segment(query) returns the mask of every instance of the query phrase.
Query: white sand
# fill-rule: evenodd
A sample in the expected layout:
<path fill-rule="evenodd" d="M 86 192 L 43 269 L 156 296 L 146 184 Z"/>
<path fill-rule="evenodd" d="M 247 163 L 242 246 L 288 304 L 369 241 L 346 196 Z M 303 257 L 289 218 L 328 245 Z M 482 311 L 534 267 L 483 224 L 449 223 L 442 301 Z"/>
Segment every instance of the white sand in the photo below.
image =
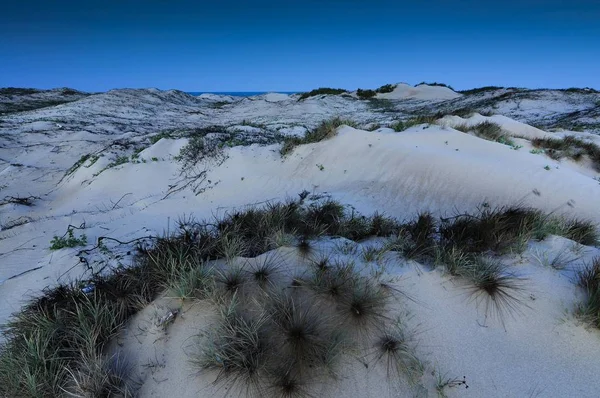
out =
<path fill-rule="evenodd" d="M 188 189 L 164 198 L 169 188 L 179 183 L 179 165 L 172 159 L 186 141 L 162 139 L 139 154 L 147 163 L 127 163 L 93 176 L 117 157 L 109 151 L 92 166 L 88 162 L 56 186 L 58 180 L 80 155 L 98 147 L 93 142 L 107 143 L 126 135 L 138 139 L 143 120 L 151 120 L 155 108 L 167 115 L 186 110 L 186 125 L 208 120 L 208 112 L 181 93 L 169 92 L 169 101 L 156 99 L 148 92 L 147 104 L 121 120 L 139 127 L 125 128 L 98 115 L 102 133 L 62 132 L 53 123 L 23 118 L 23 126 L 32 133 L 23 137 L 27 144 L 44 141 L 51 146 L 7 148 L 1 155 L 26 166 L 5 165 L 0 174 L 8 195 L 40 196 L 33 207 L 4 205 L 0 214 L 1 225 L 27 220 L 27 224 L 0 231 L 0 322 L 6 321 L 10 313 L 19 309 L 25 296 L 38 293 L 43 287 L 81 275 L 85 270 L 75 255 L 78 249 L 47 250 L 52 236 L 64 234 L 68 224 L 80 225 L 83 221 L 90 246 L 100 235 L 125 240 L 160 233 L 173 226 L 178 216 L 189 213 L 200 219 L 248 204 L 294 197 L 303 190 L 327 194 L 367 215 L 377 211 L 400 218 L 411 217 L 419 210 L 429 210 L 440 216 L 471 209 L 485 201 L 499 205 L 521 202 L 547 210 L 600 222 L 598 174 L 585 165 L 555 161 L 524 148 L 518 150 L 453 130 L 453 123 L 475 123 L 488 119 L 498 123 L 513 136 L 531 138 L 549 134 L 503 116 L 443 119 L 447 127 L 421 125 L 397 134 L 386 128 L 372 133 L 343 126 L 334 139 L 297 148 L 287 159 L 280 158 L 278 145 L 227 148 L 228 159 L 220 166 L 210 166 L 204 193 L 196 195 Z M 457 377 L 465 376 L 470 387 L 447 390 L 449 396 L 493 397 L 564 396 L 595 397 L 600 388 L 600 333 L 581 324 L 572 313 L 581 295 L 570 274 L 539 265 L 540 254 L 571 250 L 571 242 L 557 238 L 533 245 L 522 257 L 506 259 L 519 274 L 527 277 L 524 315 L 506 319 L 506 329 L 497 321 L 484 318 L 480 307 L 469 301 L 462 283 L 438 271 L 428 272 L 397 259 L 389 263 L 389 276 L 403 275 L 397 286 L 416 300 L 402 303 L 399 308 L 410 311 L 419 333 L 419 353 L 430 367 Z M 144 380 L 140 396 L 213 396 L 210 383 L 215 374 L 197 375 L 187 360 L 186 351 L 194 334 L 206 327 L 211 314 L 200 304 L 187 307 L 166 334 L 151 327 L 142 333 L 136 324 L 149 325 L 154 316 L 179 303 L 162 299 L 133 319 L 125 345 Z M 288 125 L 286 132 L 294 135 L 305 128 L 294 124 L 305 114 L 327 116 L 343 108 L 340 98 L 330 99 L 325 109 L 321 100 L 291 101 L 271 94 L 268 100 L 240 101 L 232 112 L 239 120 L 253 114 L 266 118 L 279 114 L 278 125 Z M 315 396 L 405 396 L 386 383 L 381 368 L 368 370 L 354 362 L 346 366 L 339 384 L 325 391 L 316 391 Z M 419 86 L 415 88 L 397 87 L 393 98 L 452 98 L 448 88 Z M 98 104 L 99 99 L 92 97 L 42 113 L 67 119 Z M 119 258 L 106 261 L 128 263 L 130 246 L 109 246 Z M 600 252 L 590 247 L 575 265 L 580 266 Z M 432 376 L 424 377 L 423 386 L 434 396 Z M 156 356 L 162 366 L 155 369 L 142 366 Z M 51 151 L 53 147 L 68 146 L 69 156 Z M 109 114 L 114 98 L 102 93 Z M 118 91 L 125 102 L 136 93 Z M 42 268 L 10 280 L 15 275 L 36 267 Z M 89 261 L 105 259 L 101 254 L 93 254 Z M 198 101 L 226 100 L 206 96 Z M 118 102 L 114 100 L 114 112 L 120 112 Z"/>

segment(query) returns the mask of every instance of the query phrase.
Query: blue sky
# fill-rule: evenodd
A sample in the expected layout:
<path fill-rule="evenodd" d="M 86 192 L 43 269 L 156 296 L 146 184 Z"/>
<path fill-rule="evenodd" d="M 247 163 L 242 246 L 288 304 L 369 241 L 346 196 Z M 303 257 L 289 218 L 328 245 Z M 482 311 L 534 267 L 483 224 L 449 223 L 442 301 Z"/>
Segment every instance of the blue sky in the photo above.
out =
<path fill-rule="evenodd" d="M 449 1 L 445 0 L 296 1 L 244 0 L 189 1 L 185 0 L 4 0 L 0 6 L 0 86 L 51 88 L 66 86 L 88 91 L 99 91 L 124 87 L 152 87 L 190 91 L 303 91 L 322 86 L 347 88 L 374 88 L 387 83 L 437 81 L 462 89 L 490 85 L 561 88 L 574 86 L 600 88 L 600 0 Z"/>

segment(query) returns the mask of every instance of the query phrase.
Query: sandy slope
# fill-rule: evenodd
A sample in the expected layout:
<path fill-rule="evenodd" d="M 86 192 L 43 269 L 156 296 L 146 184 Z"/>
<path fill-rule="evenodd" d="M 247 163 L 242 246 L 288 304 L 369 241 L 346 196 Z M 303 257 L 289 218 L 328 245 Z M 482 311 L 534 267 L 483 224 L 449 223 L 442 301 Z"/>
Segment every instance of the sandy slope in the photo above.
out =
<path fill-rule="evenodd" d="M 367 111 L 367 104 L 338 97 L 298 101 L 292 97 L 269 94 L 253 99 L 193 98 L 179 92 L 119 90 L 44 110 L 14 115 L 4 119 L 1 179 L 2 195 L 39 196 L 32 207 L 9 204 L 0 209 L 0 291 L 0 323 L 21 306 L 24 297 L 38 293 L 43 287 L 78 276 L 87 270 L 76 255 L 77 249 L 47 250 L 53 235 L 63 235 L 68 225 L 84 225 L 90 246 L 100 236 L 110 236 L 124 241 L 161 232 L 171 227 L 178 216 L 190 213 L 201 220 L 243 205 L 293 197 L 303 190 L 329 195 L 367 215 L 377 211 L 400 218 L 411 217 L 419 210 L 429 210 L 440 216 L 471 209 L 485 201 L 498 205 L 521 202 L 547 210 L 600 222 L 598 173 L 585 166 L 568 161 L 556 162 L 540 154 L 530 154 L 527 139 L 550 134 L 505 116 L 445 117 L 439 126 L 419 125 L 398 134 L 384 127 L 373 133 L 344 126 L 333 139 L 296 148 L 290 156 L 281 159 L 278 145 L 226 148 L 227 159 L 221 165 L 199 164 L 199 171 L 207 166 L 206 191 L 197 196 L 188 189 L 166 196 L 170 186 L 181 184 L 180 165 L 172 159 L 187 141 L 163 139 L 139 153 L 140 163 L 128 163 L 102 171 L 117 155 L 131 151 L 113 143 L 117 140 L 140 142 L 149 134 L 165 129 L 212 124 L 214 120 L 228 120 L 232 126 L 245 118 L 265 122 L 276 129 L 297 135 L 320 120 L 338 114 L 357 117 L 361 123 L 391 121 L 393 116 Z M 600 335 L 577 322 L 571 312 L 580 296 L 570 273 L 542 267 L 534 257 L 563 250 L 570 252 L 573 245 L 558 238 L 534 246 L 521 258 L 506 258 L 527 280 L 525 315 L 506 320 L 506 328 L 490 319 L 487 324 L 476 304 L 469 301 L 461 284 L 437 271 L 428 272 L 395 259 L 389 266 L 390 276 L 403 276 L 398 286 L 416 299 L 400 305 L 414 315 L 414 324 L 420 332 L 420 354 L 435 368 L 452 376 L 466 376 L 470 389 L 448 391 L 457 396 L 595 396 L 600 385 L 595 376 L 600 370 Z M 198 396 L 210 396 L 210 375 L 195 376 L 182 351 L 192 335 L 206 326 L 207 313 L 195 304 L 165 333 L 153 330 L 139 336 L 141 343 L 126 343 L 126 349 L 145 355 L 155 355 L 166 365 L 155 370 L 142 366 L 146 373 L 142 396 Z M 398 396 L 385 382 L 381 370 L 368 372 L 353 363 L 336 389 L 316 392 L 316 396 Z M 454 130 L 452 126 L 486 120 L 497 122 L 512 136 L 522 137 L 519 150 Z M 86 258 L 97 266 L 129 262 L 132 245 L 110 245 L 111 256 L 93 253 Z M 161 311 L 178 303 L 160 300 L 132 321 L 131 334 L 137 322 L 151 324 L 156 305 Z M 64 179 L 65 171 L 84 153 L 107 153 L 93 165 L 88 161 Z M 591 248 L 572 266 L 580 266 L 599 251 Z M 245 126 L 249 134 L 260 134 L 261 128 Z M 424 387 L 432 392 L 432 378 L 423 379 Z M 140 354 L 138 366 L 151 360 Z M 444 89 L 417 87 L 422 90 L 435 89 L 436 96 Z M 33 268 L 37 270 L 11 278 Z"/>
<path fill-rule="evenodd" d="M 569 310 L 576 304 L 579 297 L 566 271 L 562 273 L 529 260 L 531 255 L 542 250 L 552 253 L 561 252 L 573 243 L 561 238 L 556 238 L 542 244 L 534 244 L 523 256 L 504 259 L 521 276 L 526 277 L 525 287 L 520 297 L 523 301 L 522 312 L 508 315 L 502 320 L 496 317 L 486 317 L 483 303 L 471 299 L 466 286 L 438 271 L 427 271 L 413 263 L 405 263 L 392 255 L 387 258 L 388 274 L 384 277 L 411 299 L 400 296 L 389 316 L 402 316 L 408 320 L 408 328 L 414 332 L 419 357 L 425 362 L 427 371 L 417 386 L 411 386 L 397 377 L 388 378 L 386 362 L 376 362 L 369 354 L 344 359 L 337 381 L 311 386 L 313 396 L 334 397 L 348 396 L 361 397 L 376 397 L 435 396 L 436 379 L 430 372 L 437 372 L 452 378 L 465 376 L 469 388 L 459 387 L 446 389 L 447 396 L 492 397 L 559 397 L 570 396 L 593 397 L 599 385 L 594 376 L 600 371 L 599 331 L 586 329 L 569 315 Z M 118 341 L 125 348 L 113 350 L 130 358 L 141 383 L 141 396 L 157 397 L 175 394 L 182 397 L 205 396 L 236 396 L 240 392 L 213 384 L 218 372 L 200 372 L 191 362 L 202 341 L 202 337 L 215 322 L 214 307 L 207 301 L 181 303 L 178 299 L 163 298 L 156 301 L 133 319 Z M 301 272 L 307 266 L 292 248 L 283 248 L 276 251 L 293 273 Z M 330 240 L 318 245 L 321 252 L 354 259 L 359 267 L 369 267 L 356 257 L 340 255 Z M 174 323 L 164 328 L 159 326 L 160 318 L 173 310 L 181 311 Z M 588 248 L 583 256 L 588 259 L 600 251 Z"/>

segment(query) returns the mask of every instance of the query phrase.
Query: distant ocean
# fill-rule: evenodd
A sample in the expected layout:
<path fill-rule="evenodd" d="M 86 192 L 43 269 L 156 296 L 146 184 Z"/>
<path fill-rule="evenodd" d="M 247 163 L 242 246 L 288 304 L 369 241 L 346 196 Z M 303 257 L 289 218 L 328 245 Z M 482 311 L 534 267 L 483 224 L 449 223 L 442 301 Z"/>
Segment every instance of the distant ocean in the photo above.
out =
<path fill-rule="evenodd" d="M 260 95 L 265 94 L 270 92 L 188 92 L 186 93 L 194 96 L 198 96 L 202 94 L 228 95 L 230 96 L 245 97 Z M 291 94 L 295 94 L 299 92 L 276 92 L 274 93 Z"/>

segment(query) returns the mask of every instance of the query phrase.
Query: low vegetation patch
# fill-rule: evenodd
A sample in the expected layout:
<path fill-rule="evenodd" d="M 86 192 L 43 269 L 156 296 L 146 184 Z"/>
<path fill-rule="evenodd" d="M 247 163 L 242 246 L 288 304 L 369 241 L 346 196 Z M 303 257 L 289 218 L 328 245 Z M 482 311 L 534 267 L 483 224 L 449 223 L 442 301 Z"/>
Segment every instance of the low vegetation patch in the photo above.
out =
<path fill-rule="evenodd" d="M 466 90 L 462 90 L 456 91 L 459 93 L 466 95 L 471 95 L 494 91 L 503 89 L 506 87 L 496 86 L 483 86 L 485 87 L 475 88 Z"/>
<path fill-rule="evenodd" d="M 470 125 L 464 124 L 455 126 L 454 129 L 462 132 L 469 133 L 486 140 L 500 143 L 511 147 L 515 149 L 519 149 L 514 142 L 502 129 L 500 125 L 489 121 L 485 121 L 474 125 Z"/>
<path fill-rule="evenodd" d="M 396 85 L 392 84 L 388 84 L 384 85 L 375 90 L 378 93 L 391 93 L 395 89 Z"/>
<path fill-rule="evenodd" d="M 350 260 L 319 255 L 313 240 L 323 235 L 338 236 L 357 241 L 376 236 L 388 238 L 400 255 L 418 259 L 426 264 L 445 265 L 451 274 L 469 283 L 475 300 L 485 302 L 486 313 L 491 310 L 503 320 L 505 314 L 520 313 L 523 280 L 494 258 L 492 254 L 523 250 L 526 240 L 560 232 L 574 239 L 590 242 L 597 238 L 593 224 L 581 221 L 563 222 L 536 210 L 518 206 L 493 208 L 484 205 L 476 214 L 462 214 L 438 220 L 429 213 L 421 213 L 413 220 L 401 222 L 377 213 L 369 217 L 359 215 L 332 200 L 316 200 L 306 204 L 308 193 L 303 191 L 298 199 L 235 211 L 209 222 L 199 222 L 191 218 L 178 219 L 176 231 L 165 236 L 153 238 L 153 244 L 139 243 L 134 263 L 128 267 L 119 266 L 107 273 L 94 273 L 78 281 L 49 288 L 12 317 L 3 330 L 4 341 L 0 346 L 0 396 L 31 397 L 132 395 L 134 391 L 123 358 L 106 356 L 104 350 L 129 318 L 166 290 L 180 299 L 210 299 L 218 310 L 217 321 L 204 336 L 198 338 L 192 361 L 199 369 L 216 371 L 216 383 L 233 393 L 267 396 L 309 396 L 316 383 L 329 384 L 337 377 L 342 357 L 360 358 L 369 367 L 384 366 L 391 381 L 403 378 L 416 383 L 425 369 L 416 354 L 412 332 L 391 313 L 393 301 L 402 297 L 378 276 L 366 271 Z M 287 260 L 267 255 L 261 260 L 255 258 L 278 247 L 280 242 L 292 242 L 304 254 L 304 270 L 292 275 L 282 272 Z M 597 291 L 599 265 L 594 263 L 593 270 L 581 277 L 582 284 L 590 293 Z M 598 314 L 598 308 L 586 304 L 585 314 Z M 239 256 L 256 263 L 234 264 Z M 65 239 L 77 239 L 69 227 Z"/>
<path fill-rule="evenodd" d="M 587 155 L 591 161 L 596 171 L 600 171 L 600 146 L 592 142 L 587 141 L 571 136 L 567 136 L 561 139 L 555 138 L 535 138 L 530 141 L 537 148 L 543 149 L 546 154 L 551 158 L 555 160 L 559 160 L 566 157 L 578 162 L 585 155 Z"/>
<path fill-rule="evenodd" d="M 314 96 L 321 95 L 336 95 L 341 94 L 349 92 L 348 91 L 344 89 L 326 88 L 317 88 L 319 89 L 315 89 L 308 92 L 302 93 L 299 99 L 299 100 L 303 100 Z"/>
<path fill-rule="evenodd" d="M 85 234 L 81 234 L 79 237 L 75 237 L 74 232 L 74 228 L 71 226 L 69 226 L 66 233 L 60 237 L 55 235 L 51 241 L 50 250 L 58 250 L 64 248 L 71 248 L 79 246 L 83 246 L 87 245 L 87 237 Z"/>
<path fill-rule="evenodd" d="M 342 119 L 336 116 L 336 118 L 324 121 L 315 128 L 305 133 L 305 137 L 299 137 L 293 136 L 284 138 L 283 144 L 280 153 L 283 157 L 284 156 L 292 152 L 296 146 L 306 144 L 319 142 L 334 137 L 337 133 L 337 128 L 343 125 L 349 125 L 347 126 L 357 127 L 356 123 L 350 120 Z"/>
<path fill-rule="evenodd" d="M 583 302 L 580 304 L 578 312 L 583 318 L 587 320 L 596 327 L 600 329 L 600 257 L 598 257 L 593 260 L 592 264 L 580 272 L 578 279 L 579 284 L 585 291 L 586 296 Z"/>
<path fill-rule="evenodd" d="M 357 89 L 356 93 L 359 99 L 365 100 L 368 99 L 372 98 L 378 93 L 374 90 L 366 89 Z"/>
<path fill-rule="evenodd" d="M 441 116 L 437 115 L 424 115 L 420 116 L 413 117 L 403 121 L 398 121 L 389 126 L 397 132 L 400 132 L 406 130 L 411 127 L 422 124 L 435 124 Z"/>

